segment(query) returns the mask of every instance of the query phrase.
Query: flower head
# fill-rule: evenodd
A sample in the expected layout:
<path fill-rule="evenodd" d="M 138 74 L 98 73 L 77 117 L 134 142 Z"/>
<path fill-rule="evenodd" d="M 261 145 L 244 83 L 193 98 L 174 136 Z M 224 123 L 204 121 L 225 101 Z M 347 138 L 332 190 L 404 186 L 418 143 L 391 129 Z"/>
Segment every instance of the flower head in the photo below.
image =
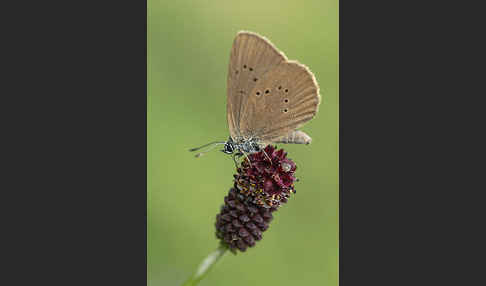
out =
<path fill-rule="evenodd" d="M 291 194 L 296 192 L 294 186 L 296 165 L 293 161 L 287 158 L 287 153 L 282 149 L 278 150 L 273 146 L 269 145 L 264 150 L 250 155 L 244 160 L 234 176 L 234 186 L 224 199 L 224 204 L 216 218 L 216 236 L 236 254 L 236 249 L 243 251 L 255 245 L 255 242 L 262 238 L 262 232 L 268 229 L 270 221 L 274 218 L 272 214 L 283 204 L 287 202 Z"/>

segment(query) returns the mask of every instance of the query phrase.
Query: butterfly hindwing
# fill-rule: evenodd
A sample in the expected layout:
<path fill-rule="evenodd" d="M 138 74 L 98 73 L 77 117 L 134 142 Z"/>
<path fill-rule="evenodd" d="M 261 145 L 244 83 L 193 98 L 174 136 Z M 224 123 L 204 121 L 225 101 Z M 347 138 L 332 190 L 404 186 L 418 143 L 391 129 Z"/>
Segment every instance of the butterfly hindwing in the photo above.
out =
<path fill-rule="evenodd" d="M 320 101 L 319 88 L 313 75 L 307 67 L 295 61 L 286 61 L 281 63 L 265 74 L 260 82 L 255 85 L 249 97 L 248 103 L 243 108 L 240 118 L 240 132 L 257 138 L 265 142 L 273 142 L 287 135 L 294 130 L 300 127 L 316 115 Z"/>

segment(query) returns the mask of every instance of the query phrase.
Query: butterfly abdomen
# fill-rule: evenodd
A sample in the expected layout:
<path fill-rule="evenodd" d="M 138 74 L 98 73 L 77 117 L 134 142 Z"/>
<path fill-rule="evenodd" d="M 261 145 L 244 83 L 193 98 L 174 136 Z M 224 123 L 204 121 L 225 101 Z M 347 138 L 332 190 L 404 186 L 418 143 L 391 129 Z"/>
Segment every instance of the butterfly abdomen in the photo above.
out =
<path fill-rule="evenodd" d="M 277 140 L 275 143 L 294 144 L 305 144 L 307 145 L 311 143 L 312 139 L 310 136 L 303 132 L 298 130 L 294 131 L 293 131 L 287 135 Z"/>

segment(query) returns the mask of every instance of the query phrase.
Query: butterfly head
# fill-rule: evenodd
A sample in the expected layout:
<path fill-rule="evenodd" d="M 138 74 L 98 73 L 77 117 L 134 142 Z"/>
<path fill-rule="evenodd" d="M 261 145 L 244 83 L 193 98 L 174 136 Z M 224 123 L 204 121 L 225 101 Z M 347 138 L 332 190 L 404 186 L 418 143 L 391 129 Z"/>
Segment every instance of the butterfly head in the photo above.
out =
<path fill-rule="evenodd" d="M 223 150 L 221 150 L 223 153 L 228 154 L 233 154 L 236 148 L 234 143 L 230 136 L 230 139 L 226 142 L 225 142 Z"/>

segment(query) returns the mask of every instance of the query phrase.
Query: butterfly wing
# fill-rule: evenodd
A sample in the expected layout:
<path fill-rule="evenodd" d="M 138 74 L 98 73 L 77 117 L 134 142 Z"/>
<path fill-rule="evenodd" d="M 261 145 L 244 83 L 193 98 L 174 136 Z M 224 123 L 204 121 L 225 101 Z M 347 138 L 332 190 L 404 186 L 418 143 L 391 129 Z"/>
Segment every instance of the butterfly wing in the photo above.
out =
<path fill-rule="evenodd" d="M 256 83 L 250 93 L 247 97 L 239 117 L 239 132 L 244 136 L 257 138 L 265 144 L 275 142 L 284 137 L 310 120 L 316 115 L 320 101 L 319 88 L 314 76 L 310 70 L 305 66 L 295 61 L 283 61 L 266 72 Z"/>
<path fill-rule="evenodd" d="M 242 119 L 242 112 L 247 109 L 247 106 L 255 86 L 261 81 L 265 74 L 272 70 L 280 64 L 286 62 L 287 59 L 284 54 L 278 51 L 268 40 L 261 36 L 251 32 L 242 31 L 237 34 L 233 43 L 230 58 L 227 83 L 227 118 L 230 135 L 235 142 L 241 137 L 247 138 L 248 134 L 247 129 L 241 133 L 241 127 L 246 126 Z M 244 120 L 248 120 L 246 116 Z"/>

